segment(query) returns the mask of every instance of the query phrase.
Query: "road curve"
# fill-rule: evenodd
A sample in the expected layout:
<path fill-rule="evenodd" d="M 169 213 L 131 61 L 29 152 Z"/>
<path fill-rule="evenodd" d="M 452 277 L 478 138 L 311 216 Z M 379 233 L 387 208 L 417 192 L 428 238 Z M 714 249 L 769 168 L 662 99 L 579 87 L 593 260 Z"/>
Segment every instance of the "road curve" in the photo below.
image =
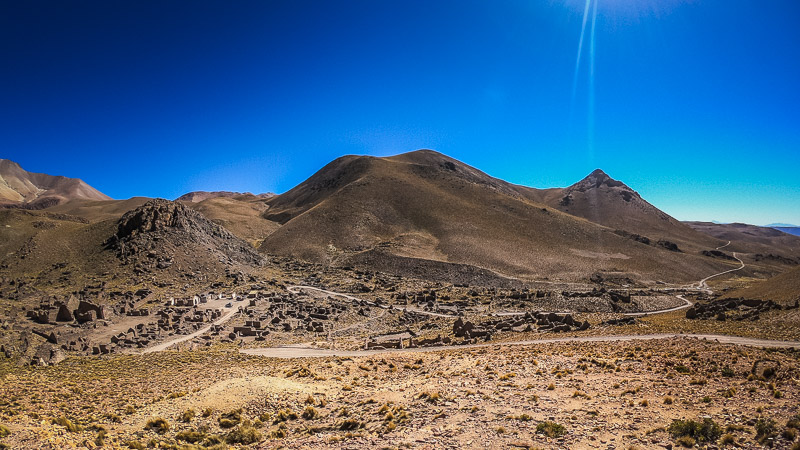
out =
<path fill-rule="evenodd" d="M 736 252 L 731 253 L 735 259 L 742 265 L 737 268 L 731 269 L 715 274 L 709 276 L 701 280 L 697 285 L 697 289 L 705 291 L 709 293 L 714 293 L 708 287 L 706 283 L 708 280 L 722 275 L 743 269 L 745 267 L 745 263 L 737 256 Z"/>
<path fill-rule="evenodd" d="M 680 310 L 691 307 L 692 303 L 681 295 L 677 295 L 676 297 L 685 303 L 676 307 L 658 310 L 644 312 L 626 313 L 621 314 L 624 316 L 630 316 L 635 317 L 666 313 Z"/>
<path fill-rule="evenodd" d="M 365 302 L 373 306 L 387 309 L 391 307 L 387 305 L 379 305 L 373 302 L 346 294 L 327 290 L 315 287 L 302 285 L 296 285 L 286 288 L 290 292 L 297 293 L 301 290 L 311 290 L 320 292 L 332 296 L 338 296 L 360 302 Z M 392 305 L 391 308 L 400 311 L 407 311 L 434 317 L 453 318 L 458 317 L 455 315 L 431 312 L 411 307 L 403 307 Z"/>
<path fill-rule="evenodd" d="M 162 351 L 172 346 L 192 339 L 198 337 L 207 332 L 215 325 L 221 325 L 225 323 L 233 317 L 238 312 L 238 308 L 230 308 L 232 309 L 211 324 L 196 331 L 188 335 L 179 336 L 169 340 L 147 348 L 140 353 L 144 354 Z"/>
<path fill-rule="evenodd" d="M 389 353 L 409 353 L 432 352 L 451 350 L 481 348 L 496 346 L 534 345 L 541 344 L 577 342 L 622 342 L 640 340 L 649 340 L 666 339 L 682 337 L 717 342 L 723 344 L 730 344 L 763 348 L 793 348 L 800 349 L 800 341 L 783 341 L 759 339 L 725 335 L 701 334 L 649 334 L 641 335 L 595 336 L 569 337 L 474 344 L 455 346 L 446 346 L 400 349 L 372 350 L 336 350 L 315 348 L 307 345 L 293 345 L 265 348 L 243 349 L 239 352 L 249 355 L 285 359 L 330 357 L 334 356 L 345 357 L 370 356 Z"/>

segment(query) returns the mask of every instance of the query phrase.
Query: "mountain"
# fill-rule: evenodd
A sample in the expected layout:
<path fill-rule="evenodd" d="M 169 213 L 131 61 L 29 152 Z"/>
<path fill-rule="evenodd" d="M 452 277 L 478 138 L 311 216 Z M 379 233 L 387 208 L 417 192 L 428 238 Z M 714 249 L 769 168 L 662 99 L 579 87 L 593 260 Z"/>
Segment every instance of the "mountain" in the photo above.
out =
<path fill-rule="evenodd" d="M 618 233 L 615 229 L 568 214 L 537 200 L 545 197 L 545 193 L 499 180 L 454 159 L 430 150 L 421 150 L 390 157 L 346 156 L 334 160 L 295 188 L 270 200 L 264 218 L 282 225 L 260 245 L 261 251 L 335 265 L 354 265 L 403 274 L 417 270 L 432 276 L 437 271 L 449 276 L 471 271 L 489 271 L 499 276 L 538 279 L 552 277 L 568 280 L 587 280 L 595 271 L 624 272 L 648 280 L 694 280 L 728 265 L 698 255 L 677 252 L 640 242 Z M 587 192 L 600 186 L 620 188 L 599 173 L 573 187 L 573 198 L 582 202 Z M 620 201 L 649 207 L 649 212 L 690 236 L 694 231 L 656 210 L 632 192 L 625 191 Z M 715 239 L 697 234 L 700 238 L 717 244 Z"/>
<path fill-rule="evenodd" d="M 770 223 L 772 224 L 765 225 L 765 227 L 780 228 L 796 228 L 800 227 L 800 226 L 792 224 L 780 223 Z"/>
<path fill-rule="evenodd" d="M 63 203 L 74 199 L 99 200 L 110 200 L 111 198 L 90 186 L 80 179 L 29 172 L 23 169 L 15 162 L 0 158 L 0 205 L 25 208 L 26 209 L 39 209 Z"/>
<path fill-rule="evenodd" d="M 731 241 L 725 248 L 726 250 L 758 254 L 777 254 L 800 257 L 800 237 L 792 235 L 776 229 L 740 223 L 722 224 L 716 224 L 709 222 L 686 222 L 687 225 L 700 232 L 707 234 L 724 241 Z"/>
<path fill-rule="evenodd" d="M 207 199 L 216 198 L 256 198 L 267 199 L 275 196 L 275 193 L 264 193 L 255 195 L 251 193 L 245 193 L 225 191 L 194 191 L 185 194 L 177 198 L 175 201 L 180 201 L 184 202 L 197 203 Z"/>
<path fill-rule="evenodd" d="M 656 245 L 676 244 L 679 250 L 697 250 L 713 248 L 721 244 L 718 241 L 696 231 L 660 210 L 645 200 L 635 191 L 620 181 L 614 179 L 598 168 L 582 180 L 566 188 L 556 188 L 528 191 L 532 199 L 564 212 L 619 231 L 622 234 Z"/>
<path fill-rule="evenodd" d="M 796 236 L 800 236 L 800 227 L 790 226 L 791 227 L 777 226 L 776 226 L 771 227 L 782 232 Z"/>

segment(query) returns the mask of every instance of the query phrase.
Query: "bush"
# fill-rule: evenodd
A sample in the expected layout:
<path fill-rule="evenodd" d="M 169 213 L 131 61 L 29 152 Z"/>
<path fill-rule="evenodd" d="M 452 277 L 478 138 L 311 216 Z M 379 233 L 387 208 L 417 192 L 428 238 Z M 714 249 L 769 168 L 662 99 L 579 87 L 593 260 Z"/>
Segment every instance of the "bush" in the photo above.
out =
<path fill-rule="evenodd" d="M 776 435 L 776 424 L 774 420 L 770 418 L 759 418 L 755 425 L 756 434 L 756 438 L 759 442 L 763 442 L 767 440 L 767 439 Z"/>
<path fill-rule="evenodd" d="M 52 420 L 52 423 L 65 427 L 69 432 L 78 432 L 83 431 L 83 427 L 76 424 L 69 419 L 63 416 Z"/>
<path fill-rule="evenodd" d="M 350 418 L 352 419 L 347 419 L 340 425 L 339 429 L 343 431 L 348 431 L 355 430 L 364 426 L 364 424 L 355 419 Z"/>
<path fill-rule="evenodd" d="M 302 414 L 302 417 L 307 420 L 311 420 L 317 417 L 318 413 L 316 409 L 312 406 L 307 406 Z"/>
<path fill-rule="evenodd" d="M 160 417 L 155 418 L 151 419 L 146 423 L 145 429 L 150 429 L 155 431 L 159 434 L 163 434 L 169 431 L 170 427 L 169 423 L 164 419 Z"/>
<path fill-rule="evenodd" d="M 220 428 L 233 428 L 241 422 L 241 414 L 243 410 L 239 409 L 222 414 L 218 421 Z"/>
<path fill-rule="evenodd" d="M 564 435 L 566 431 L 564 426 L 550 421 L 546 421 L 538 424 L 535 431 L 539 434 L 543 434 L 549 437 L 554 438 Z"/>
<path fill-rule="evenodd" d="M 182 413 L 180 417 L 180 421 L 185 423 L 189 423 L 195 416 L 196 415 L 195 410 L 190 408 L 186 410 Z"/>
<path fill-rule="evenodd" d="M 196 431 L 185 430 L 180 432 L 175 435 L 175 439 L 181 441 L 192 443 L 196 443 L 202 441 L 207 436 L 203 433 Z"/>
<path fill-rule="evenodd" d="M 0 425 L 0 438 L 3 438 L 8 436 L 11 434 L 9 429 L 6 427 L 2 425 Z"/>
<path fill-rule="evenodd" d="M 683 437 L 689 437 L 699 442 L 714 442 L 721 437 L 722 431 L 720 427 L 710 418 L 705 418 L 702 422 L 698 422 L 691 420 L 681 420 L 677 419 L 672 422 L 668 429 L 669 432 L 674 438 L 679 439 Z"/>
<path fill-rule="evenodd" d="M 230 444 L 244 444 L 246 445 L 258 442 L 262 439 L 262 433 L 252 426 L 246 426 L 242 425 L 229 433 L 226 437 L 226 442 Z"/>
<path fill-rule="evenodd" d="M 723 435 L 720 441 L 720 444 L 724 446 L 733 445 L 735 445 L 735 436 L 731 434 L 726 434 L 724 435 Z"/>

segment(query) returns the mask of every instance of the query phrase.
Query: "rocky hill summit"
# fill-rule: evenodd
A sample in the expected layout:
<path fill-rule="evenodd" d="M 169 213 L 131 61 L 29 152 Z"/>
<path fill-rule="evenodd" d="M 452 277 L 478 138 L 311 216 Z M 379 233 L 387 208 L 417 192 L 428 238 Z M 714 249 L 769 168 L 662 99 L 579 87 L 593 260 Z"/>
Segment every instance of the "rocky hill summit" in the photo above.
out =
<path fill-rule="evenodd" d="M 200 213 L 179 203 L 161 199 L 153 199 L 141 206 L 124 214 L 118 221 L 116 233 L 106 242 L 108 246 L 116 250 L 119 257 L 126 262 L 134 261 L 138 264 L 151 268 L 165 269 L 175 263 L 182 263 L 191 267 L 193 261 L 208 263 L 221 263 L 227 265 L 260 265 L 263 261 L 262 256 L 248 244 L 221 226 L 210 221 Z"/>

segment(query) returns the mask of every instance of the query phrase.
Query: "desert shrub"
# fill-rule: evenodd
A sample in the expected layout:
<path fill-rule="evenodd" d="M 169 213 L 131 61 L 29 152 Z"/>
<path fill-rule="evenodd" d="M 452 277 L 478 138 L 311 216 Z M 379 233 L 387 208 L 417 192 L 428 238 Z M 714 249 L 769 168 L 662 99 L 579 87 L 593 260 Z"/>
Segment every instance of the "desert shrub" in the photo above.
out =
<path fill-rule="evenodd" d="M 164 419 L 160 417 L 155 418 L 151 419 L 146 423 L 145 429 L 153 430 L 160 434 L 163 434 L 169 431 L 170 427 L 169 423 Z"/>
<path fill-rule="evenodd" d="M 276 424 L 290 420 L 297 420 L 299 416 L 295 412 L 289 409 L 285 409 L 278 412 L 275 417 L 273 423 Z"/>
<path fill-rule="evenodd" d="M 185 423 L 189 423 L 195 416 L 196 415 L 195 410 L 190 408 L 186 410 L 182 413 L 180 417 L 180 421 Z"/>
<path fill-rule="evenodd" d="M 729 367 L 727 366 L 722 369 L 721 374 L 724 377 L 733 377 L 735 374 L 733 370 Z"/>
<path fill-rule="evenodd" d="M 207 417 L 211 416 L 211 415 L 213 412 L 213 408 L 209 408 L 211 407 L 204 409 L 201 414 L 203 418 Z"/>
<path fill-rule="evenodd" d="M 302 414 L 302 417 L 307 420 L 311 420 L 317 417 L 318 413 L 316 409 L 312 406 L 307 406 Z"/>
<path fill-rule="evenodd" d="M 197 443 L 202 441 L 206 438 L 206 434 L 198 431 L 190 430 L 185 430 L 176 434 L 175 437 L 176 440 L 183 441 L 191 443 Z"/>
<path fill-rule="evenodd" d="M 138 441 L 129 441 L 124 444 L 128 446 L 128 448 L 136 450 L 143 450 L 147 447 L 145 445 Z"/>
<path fill-rule="evenodd" d="M 688 448 L 692 448 L 696 445 L 696 440 L 693 438 L 689 436 L 684 436 L 680 437 L 676 440 L 677 444 L 682 446 L 683 447 Z"/>
<path fill-rule="evenodd" d="M 74 422 L 64 416 L 62 416 L 52 420 L 52 423 L 65 427 L 69 432 L 78 432 L 83 431 L 83 427 L 74 423 Z"/>
<path fill-rule="evenodd" d="M 720 441 L 720 444 L 724 446 L 733 445 L 735 445 L 735 436 L 731 434 L 727 434 L 723 435 Z"/>
<path fill-rule="evenodd" d="M 549 437 L 554 438 L 564 435 L 566 431 L 564 426 L 550 421 L 545 421 L 538 424 L 535 431 L 539 434 L 543 434 Z"/>
<path fill-rule="evenodd" d="M 105 429 L 100 429 L 102 430 L 99 430 L 94 442 L 96 446 L 101 447 L 104 445 L 107 432 Z"/>
<path fill-rule="evenodd" d="M 229 433 L 226 437 L 226 441 L 230 444 L 244 444 L 246 445 L 258 442 L 262 439 L 262 434 L 255 427 L 242 425 Z"/>
<path fill-rule="evenodd" d="M 673 404 L 673 400 L 672 397 L 666 396 L 663 401 L 664 404 L 669 405 Z"/>
<path fill-rule="evenodd" d="M 340 424 L 339 429 L 343 431 L 348 431 L 355 430 L 364 426 L 364 424 L 356 419 L 351 418 L 347 419 Z"/>
<path fill-rule="evenodd" d="M 776 424 L 774 420 L 770 418 L 759 418 L 755 425 L 756 435 L 756 439 L 760 442 L 764 442 L 769 438 L 774 437 L 777 433 Z"/>
<path fill-rule="evenodd" d="M 798 433 L 797 429 L 793 428 L 787 428 L 782 432 L 781 436 L 785 439 L 791 442 L 795 440 L 798 434 Z"/>
<path fill-rule="evenodd" d="M 241 417 L 242 409 L 237 409 L 239 410 L 234 410 L 227 413 L 222 414 L 218 421 L 220 428 L 233 428 L 241 422 Z"/>
<path fill-rule="evenodd" d="M 9 429 L 3 425 L 0 425 L 0 438 L 3 438 L 8 436 L 11 434 Z"/>
<path fill-rule="evenodd" d="M 679 439 L 683 437 L 689 437 L 701 443 L 706 442 L 714 442 L 721 436 L 722 432 L 721 428 L 711 418 L 705 418 L 701 423 L 693 420 L 682 420 L 678 419 L 674 420 L 668 428 L 669 433 L 675 438 Z"/>
<path fill-rule="evenodd" d="M 441 397 L 439 393 L 437 392 L 430 393 L 430 392 L 425 391 L 420 394 L 418 398 L 423 399 L 430 403 L 436 403 L 440 401 Z"/>

